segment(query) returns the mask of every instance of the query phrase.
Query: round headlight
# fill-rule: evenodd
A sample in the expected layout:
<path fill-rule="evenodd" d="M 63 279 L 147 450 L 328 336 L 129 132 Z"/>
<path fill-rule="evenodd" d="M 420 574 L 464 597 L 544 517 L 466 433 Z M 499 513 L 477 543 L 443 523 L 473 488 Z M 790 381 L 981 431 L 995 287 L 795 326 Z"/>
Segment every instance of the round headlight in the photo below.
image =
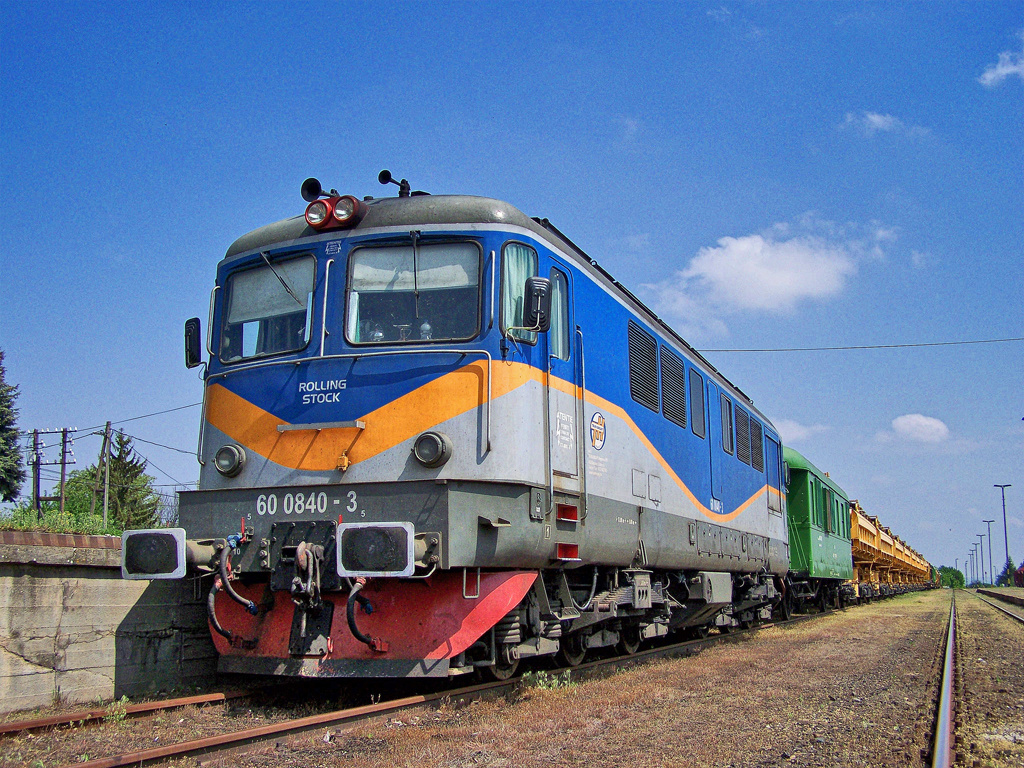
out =
<path fill-rule="evenodd" d="M 340 223 L 344 223 L 351 219 L 358 209 L 358 203 L 355 198 L 348 196 L 344 196 L 335 200 L 333 214 L 336 221 Z"/>
<path fill-rule="evenodd" d="M 305 218 L 308 224 L 313 227 L 318 227 L 324 224 L 330 214 L 330 207 L 327 202 L 320 200 L 316 200 L 308 205 L 305 214 Z"/>
<path fill-rule="evenodd" d="M 453 452 L 453 444 L 448 436 L 437 432 L 425 432 L 416 439 L 413 446 L 413 453 L 418 462 L 427 467 L 437 467 L 442 465 L 450 459 Z"/>
<path fill-rule="evenodd" d="M 239 445 L 226 445 L 219 449 L 215 457 L 214 463 L 218 472 L 227 477 L 232 477 L 237 475 L 241 470 L 244 465 L 246 457 L 245 452 Z"/>

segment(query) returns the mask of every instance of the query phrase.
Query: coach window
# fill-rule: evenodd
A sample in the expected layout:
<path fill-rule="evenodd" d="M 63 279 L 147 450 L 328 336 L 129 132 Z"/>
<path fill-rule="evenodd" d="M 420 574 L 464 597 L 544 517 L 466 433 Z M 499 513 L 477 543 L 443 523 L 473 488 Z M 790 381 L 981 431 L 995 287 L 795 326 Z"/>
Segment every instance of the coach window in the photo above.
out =
<path fill-rule="evenodd" d="M 691 428 L 694 434 L 701 438 L 706 436 L 705 415 L 704 383 L 703 379 L 697 370 L 691 368 L 689 372 L 690 382 L 691 414 Z"/>
<path fill-rule="evenodd" d="M 552 269 L 550 273 L 552 295 L 551 306 L 551 323 L 549 333 L 549 353 L 551 357 L 568 361 L 570 354 L 569 309 L 567 278 L 563 273 L 556 269 Z"/>
<path fill-rule="evenodd" d="M 357 248 L 351 253 L 346 330 L 346 339 L 352 344 L 398 344 L 471 339 L 478 332 L 480 249 L 475 242 L 416 243 L 408 245 Z"/>
<path fill-rule="evenodd" d="M 502 284 L 502 300 L 501 321 L 502 329 L 507 335 L 530 344 L 536 343 L 537 332 L 524 330 L 525 292 L 526 279 L 537 275 L 538 265 L 537 252 L 532 248 L 521 243 L 509 242 L 503 249 Z"/>
<path fill-rule="evenodd" d="M 721 397 L 721 414 L 722 442 L 723 450 L 730 455 L 733 453 L 733 428 L 732 405 L 730 400 L 724 393 Z"/>
<path fill-rule="evenodd" d="M 263 261 L 253 268 L 231 274 L 227 277 L 225 307 L 219 355 L 222 362 L 234 362 L 242 359 L 266 356 L 299 350 L 305 347 L 310 339 L 313 298 L 315 287 L 315 260 L 310 254 L 282 261 L 274 261 L 263 255 Z"/>

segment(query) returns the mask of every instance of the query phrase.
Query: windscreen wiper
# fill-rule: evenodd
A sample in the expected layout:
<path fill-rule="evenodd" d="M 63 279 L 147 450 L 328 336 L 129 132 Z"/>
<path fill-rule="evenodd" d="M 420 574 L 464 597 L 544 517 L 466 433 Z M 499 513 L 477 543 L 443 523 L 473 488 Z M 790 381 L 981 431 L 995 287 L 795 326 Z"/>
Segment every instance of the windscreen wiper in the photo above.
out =
<path fill-rule="evenodd" d="M 305 305 L 303 303 L 283 278 L 277 271 L 272 264 L 265 253 L 261 252 L 261 256 L 267 265 L 287 292 L 296 302 L 301 307 Z"/>

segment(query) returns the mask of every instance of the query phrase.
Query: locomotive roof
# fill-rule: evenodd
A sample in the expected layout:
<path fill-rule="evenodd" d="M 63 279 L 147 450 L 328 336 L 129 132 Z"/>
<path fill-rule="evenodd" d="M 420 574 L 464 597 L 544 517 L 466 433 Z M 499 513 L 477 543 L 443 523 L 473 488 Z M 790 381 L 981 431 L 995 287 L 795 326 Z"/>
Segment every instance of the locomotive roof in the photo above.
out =
<path fill-rule="evenodd" d="M 411 228 L 432 224 L 494 224 L 524 228 L 575 258 L 579 265 L 607 288 L 622 297 L 650 322 L 660 328 L 698 360 L 722 382 L 744 399 L 748 406 L 753 407 L 753 400 L 727 378 L 673 329 L 578 246 L 546 219 L 529 217 L 513 205 L 496 199 L 466 195 L 435 195 L 415 193 L 407 197 L 364 198 L 366 213 L 355 227 L 342 230 L 329 230 L 324 234 L 310 227 L 302 215 L 264 226 L 238 238 L 228 249 L 225 259 L 247 252 L 306 237 L 331 235 L 342 236 L 365 230 L 407 226 Z"/>

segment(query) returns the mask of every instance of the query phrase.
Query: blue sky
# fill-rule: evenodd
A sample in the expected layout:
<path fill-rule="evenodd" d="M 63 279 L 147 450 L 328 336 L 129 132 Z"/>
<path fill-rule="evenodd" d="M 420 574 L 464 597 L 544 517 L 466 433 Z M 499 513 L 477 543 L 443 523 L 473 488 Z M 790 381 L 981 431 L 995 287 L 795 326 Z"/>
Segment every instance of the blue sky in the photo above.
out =
<path fill-rule="evenodd" d="M 181 324 L 195 314 L 205 320 L 216 263 L 233 239 L 258 226 L 303 212 L 298 186 L 308 175 L 351 195 L 382 194 L 375 175 L 384 167 L 430 192 L 479 194 L 507 200 L 531 215 L 548 217 L 703 351 L 928 343 L 1024 337 L 1024 3 L 349 3 L 329 4 L 1 2 L 0 37 L 0 336 L 9 382 L 20 386 L 20 428 L 93 427 L 110 419 L 136 437 L 158 483 L 194 482 L 198 407 L 123 422 L 200 401 L 200 381 L 182 365 Z M 774 420 L 786 438 L 932 562 L 954 564 L 994 517 L 993 553 L 1004 550 L 998 483 L 1007 483 L 1010 549 L 1018 564 L 1024 555 L 1024 342 L 818 352 L 707 352 L 708 356 Z M 74 443 L 79 468 L 94 462 L 101 441 L 83 432 Z"/>

